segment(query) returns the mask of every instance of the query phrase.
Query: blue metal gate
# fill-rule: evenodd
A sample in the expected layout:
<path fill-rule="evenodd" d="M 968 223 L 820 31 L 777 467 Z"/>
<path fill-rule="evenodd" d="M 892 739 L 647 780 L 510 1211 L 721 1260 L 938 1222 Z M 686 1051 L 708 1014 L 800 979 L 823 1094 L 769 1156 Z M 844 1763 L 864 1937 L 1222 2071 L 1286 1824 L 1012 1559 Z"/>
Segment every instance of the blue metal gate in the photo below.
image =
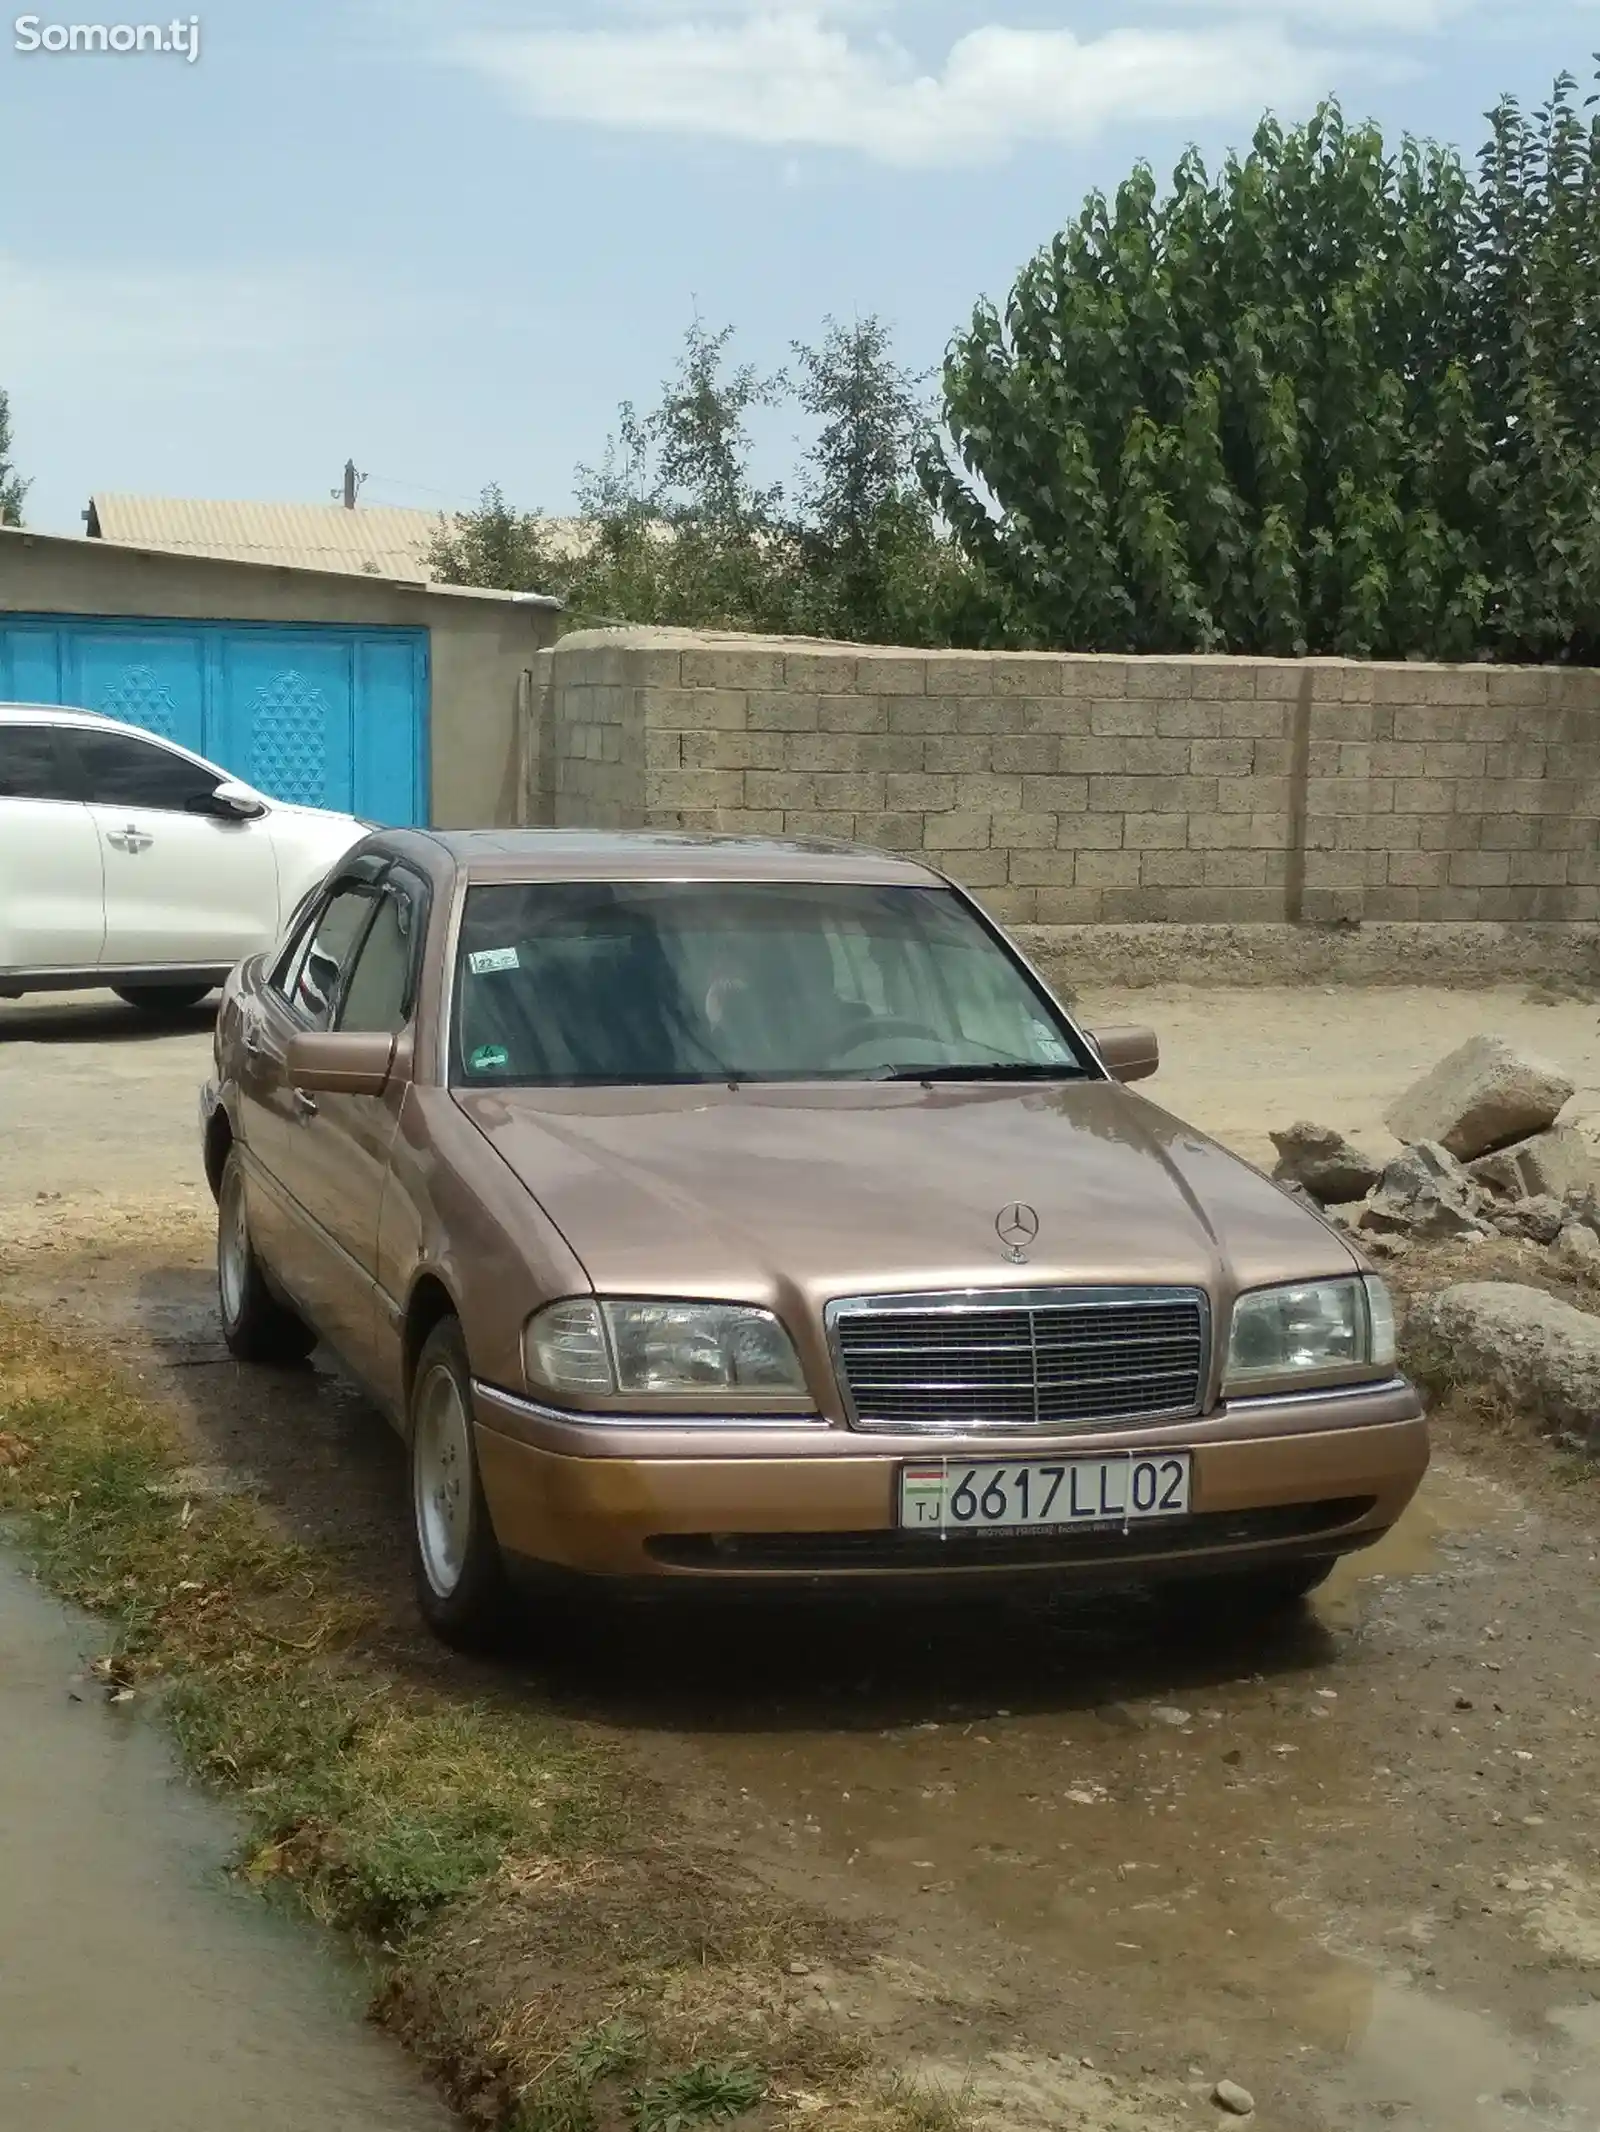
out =
<path fill-rule="evenodd" d="M 425 631 L 8 614 L 0 616 L 0 700 L 52 703 L 97 711 L 177 741 L 277 799 L 333 808 L 396 827 L 428 821 L 429 642 Z"/>

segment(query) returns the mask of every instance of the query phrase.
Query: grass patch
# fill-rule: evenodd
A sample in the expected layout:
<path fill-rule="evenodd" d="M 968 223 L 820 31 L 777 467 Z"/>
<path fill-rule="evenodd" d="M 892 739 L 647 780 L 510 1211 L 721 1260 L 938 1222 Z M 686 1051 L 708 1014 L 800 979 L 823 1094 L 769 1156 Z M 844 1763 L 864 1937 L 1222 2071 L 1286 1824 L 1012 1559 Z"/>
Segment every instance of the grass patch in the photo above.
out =
<path fill-rule="evenodd" d="M 686 2132 L 701 2125 L 744 2124 L 753 2132 L 804 2124 L 816 2132 L 958 2132 L 964 2117 L 885 2073 L 788 1975 L 796 1955 L 846 1971 L 863 1950 L 821 1913 L 784 1905 L 722 1857 L 698 1858 L 608 1750 L 519 1694 L 458 1695 L 380 1641 L 373 1611 L 334 1558 L 285 1540 L 261 1505 L 191 1464 L 175 1419 L 88 1355 L 21 1314 L 0 1309 L 0 1510 L 52 1590 L 111 1622 L 114 1646 L 99 1670 L 113 1693 L 157 1696 L 187 1763 L 238 1808 L 245 1829 L 237 1865 L 253 1884 L 289 1887 L 318 1919 L 353 1933 L 387 1962 L 375 2012 L 420 2055 L 476 2124 L 503 2132 Z"/>

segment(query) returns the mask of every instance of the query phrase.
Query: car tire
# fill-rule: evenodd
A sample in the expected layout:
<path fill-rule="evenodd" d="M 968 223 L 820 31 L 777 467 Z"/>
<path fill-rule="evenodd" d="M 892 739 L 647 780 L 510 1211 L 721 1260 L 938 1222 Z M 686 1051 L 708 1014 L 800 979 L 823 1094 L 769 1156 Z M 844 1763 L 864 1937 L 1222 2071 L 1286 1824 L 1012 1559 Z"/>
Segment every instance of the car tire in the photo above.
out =
<path fill-rule="evenodd" d="M 162 1015 L 179 1013 L 199 1005 L 216 988 L 210 984 L 189 983 L 141 986 L 114 987 L 114 995 L 130 1006 L 145 1012 Z"/>
<path fill-rule="evenodd" d="M 236 1147 L 227 1155 L 218 1192 L 217 1266 L 219 1307 L 225 1344 L 237 1359 L 251 1363 L 286 1366 L 305 1362 L 317 1340 L 310 1326 L 271 1292 L 250 1238 L 242 1160 Z"/>
<path fill-rule="evenodd" d="M 407 1414 L 410 1477 L 412 1570 L 419 1608 L 433 1633 L 455 1648 L 485 1650 L 503 1639 L 510 1614 L 510 1585 L 483 1491 L 474 1442 L 471 1373 L 460 1322 L 453 1316 L 441 1320 L 427 1337 L 414 1372 Z"/>

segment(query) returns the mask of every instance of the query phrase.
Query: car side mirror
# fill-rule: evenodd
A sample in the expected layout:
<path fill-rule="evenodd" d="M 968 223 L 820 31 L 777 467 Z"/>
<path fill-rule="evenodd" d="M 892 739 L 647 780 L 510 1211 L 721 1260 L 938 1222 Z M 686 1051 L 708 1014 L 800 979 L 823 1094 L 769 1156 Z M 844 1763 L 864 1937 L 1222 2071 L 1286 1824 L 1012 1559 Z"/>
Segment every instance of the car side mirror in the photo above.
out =
<path fill-rule="evenodd" d="M 290 1038 L 285 1057 L 286 1076 L 292 1087 L 308 1092 L 379 1096 L 387 1090 L 394 1069 L 397 1040 L 392 1034 L 347 1032 L 302 1032 Z"/>
<path fill-rule="evenodd" d="M 1154 1031 L 1148 1028 L 1130 1027 L 1091 1032 L 1092 1038 L 1107 1069 L 1115 1080 L 1125 1084 L 1149 1078 L 1158 1072 L 1160 1063 L 1159 1041 Z"/>
<path fill-rule="evenodd" d="M 266 804 L 252 789 L 234 780 L 225 780 L 217 786 L 209 796 L 191 803 L 194 810 L 229 820 L 247 821 L 262 818 L 268 811 Z"/>

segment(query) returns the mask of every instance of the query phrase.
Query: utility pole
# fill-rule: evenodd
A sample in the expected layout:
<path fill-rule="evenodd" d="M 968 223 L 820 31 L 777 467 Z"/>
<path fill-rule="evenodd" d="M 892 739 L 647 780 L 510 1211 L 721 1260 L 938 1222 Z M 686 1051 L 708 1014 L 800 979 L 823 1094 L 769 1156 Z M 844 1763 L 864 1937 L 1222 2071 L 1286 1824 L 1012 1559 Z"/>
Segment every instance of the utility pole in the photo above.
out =
<path fill-rule="evenodd" d="M 350 458 L 345 465 L 342 490 L 332 491 L 334 500 L 342 502 L 344 508 L 352 511 L 356 508 L 359 491 L 367 477 L 357 471 L 354 460 Z"/>

